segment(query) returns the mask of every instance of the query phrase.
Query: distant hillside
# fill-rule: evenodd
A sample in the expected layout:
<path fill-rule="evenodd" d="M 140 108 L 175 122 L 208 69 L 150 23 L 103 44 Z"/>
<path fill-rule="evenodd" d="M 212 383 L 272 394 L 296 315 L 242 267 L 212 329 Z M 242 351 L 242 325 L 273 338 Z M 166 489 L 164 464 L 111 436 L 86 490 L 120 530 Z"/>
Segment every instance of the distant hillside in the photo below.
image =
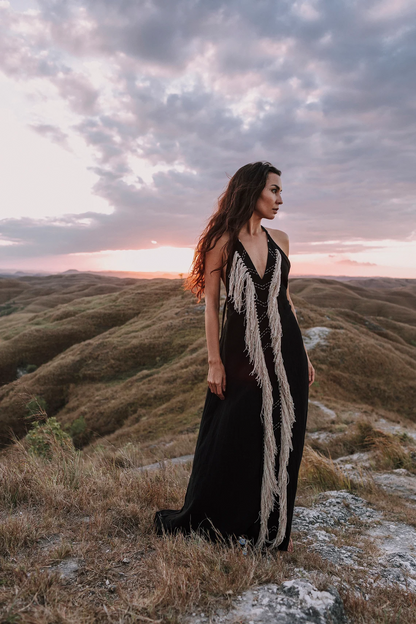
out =
<path fill-rule="evenodd" d="M 204 332 L 204 306 L 182 289 L 182 281 L 163 279 L 145 280 L 125 279 L 88 273 L 68 273 L 51 276 L 0 279 L 0 352 L 0 440 L 3 445 L 9 441 L 11 431 L 23 436 L 27 426 L 27 402 L 33 394 L 46 400 L 48 414 L 56 416 L 71 432 L 78 446 L 100 443 L 121 445 L 130 440 L 155 440 L 166 434 L 174 435 L 197 431 L 206 392 L 207 359 Z M 309 353 L 317 371 L 317 382 L 311 389 L 311 398 L 329 404 L 366 405 L 388 410 L 416 421 L 416 280 L 355 280 L 341 281 L 317 278 L 298 278 L 291 281 L 291 290 L 302 330 L 308 339 L 313 328 L 328 328 Z"/>
<path fill-rule="evenodd" d="M 151 272 L 147 271 L 80 271 L 76 269 L 69 269 L 65 271 L 56 273 L 54 272 L 47 272 L 41 271 L 37 272 L 29 271 L 5 271 L 0 268 L 0 278 L 38 277 L 54 276 L 78 274 L 104 276 L 124 278 L 145 279 L 154 279 L 159 278 L 176 279 L 187 276 L 187 273 L 183 273 L 164 271 L 166 272 L 158 271 Z"/>
<path fill-rule="evenodd" d="M 410 279 L 378 278 L 361 278 L 357 279 L 349 278 L 341 281 L 337 279 L 323 278 L 294 278 L 291 282 L 291 292 L 295 292 L 316 305 L 350 309 L 357 311 L 365 311 L 373 315 L 381 312 L 381 316 L 385 316 L 388 304 L 402 306 L 416 312 L 416 280 Z"/>

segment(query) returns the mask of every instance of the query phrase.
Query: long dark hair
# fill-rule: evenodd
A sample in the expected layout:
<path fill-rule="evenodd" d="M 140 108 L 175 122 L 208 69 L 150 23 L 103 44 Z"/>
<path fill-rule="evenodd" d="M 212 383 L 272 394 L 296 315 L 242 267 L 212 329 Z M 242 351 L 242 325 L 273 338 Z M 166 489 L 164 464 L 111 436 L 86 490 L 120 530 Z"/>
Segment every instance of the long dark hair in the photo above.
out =
<path fill-rule="evenodd" d="M 230 260 L 241 229 L 252 216 L 258 199 L 267 182 L 268 173 L 275 173 L 280 176 L 281 172 L 267 161 L 247 164 L 240 168 L 230 179 L 226 189 L 218 199 L 218 209 L 211 217 L 200 237 L 194 253 L 194 257 L 190 272 L 184 284 L 184 289 L 192 291 L 200 302 L 205 289 L 205 256 L 207 252 L 214 248 L 216 243 L 227 230 L 229 234 L 228 242 L 223 246 L 222 253 L 223 262 L 221 267 L 213 270 L 221 270 Z"/>

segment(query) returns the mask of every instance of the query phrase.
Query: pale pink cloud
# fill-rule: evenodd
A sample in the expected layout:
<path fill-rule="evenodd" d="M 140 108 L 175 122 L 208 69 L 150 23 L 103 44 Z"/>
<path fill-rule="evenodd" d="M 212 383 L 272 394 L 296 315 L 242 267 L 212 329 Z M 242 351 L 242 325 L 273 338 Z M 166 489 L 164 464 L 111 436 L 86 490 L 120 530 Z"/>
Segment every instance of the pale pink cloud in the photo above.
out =
<path fill-rule="evenodd" d="M 111 206 L 110 213 L 92 217 L 89 207 L 68 209 L 68 193 L 64 191 L 54 210 L 55 220 L 45 220 L 39 194 L 28 191 L 26 198 L 19 196 L 19 214 L 0 221 L 1 240 L 21 241 L 21 245 L 2 246 L 0 261 L 14 262 L 68 253 L 96 254 L 102 250 L 145 249 L 150 239 L 181 248 L 193 246 L 228 178 L 243 163 L 266 158 L 283 170 L 284 196 L 283 218 L 270 225 L 288 231 L 295 265 L 303 261 L 312 244 L 315 252 L 333 251 L 330 269 L 321 256 L 309 262 L 323 270 L 381 270 L 414 271 L 414 262 L 408 250 L 401 265 L 385 239 L 406 244 L 415 220 L 415 191 L 414 166 L 416 138 L 414 72 L 416 6 L 404 0 L 374 2 L 369 9 L 358 3 L 339 3 L 336 11 L 324 0 L 307 0 L 281 5 L 277 12 L 275 0 L 253 3 L 234 0 L 186 3 L 182 0 L 169 5 L 169 20 L 163 3 L 152 0 L 140 5 L 131 0 L 121 3 L 98 0 L 92 3 L 40 0 L 39 11 L 15 11 L 7 2 L 0 2 L 3 31 L 0 40 L 0 68 L 27 99 L 23 123 L 34 128 L 39 135 L 71 152 L 97 180 L 89 190 L 92 204 L 99 197 Z M 54 176 L 50 165 L 34 149 L 31 159 L 53 186 Z M 376 242 L 387 261 L 363 248 L 364 241 Z M 2 144 L 5 159 L 10 152 Z"/>

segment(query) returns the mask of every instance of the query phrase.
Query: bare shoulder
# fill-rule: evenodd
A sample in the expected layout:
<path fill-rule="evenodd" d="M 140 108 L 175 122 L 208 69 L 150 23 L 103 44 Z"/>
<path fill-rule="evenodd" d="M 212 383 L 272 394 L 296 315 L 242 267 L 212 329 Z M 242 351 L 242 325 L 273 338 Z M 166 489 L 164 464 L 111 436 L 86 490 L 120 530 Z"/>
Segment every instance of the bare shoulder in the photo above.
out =
<path fill-rule="evenodd" d="M 221 276 L 225 285 L 224 249 L 229 239 L 229 233 L 225 232 L 216 242 L 214 246 L 205 254 L 205 278 L 206 286 L 205 293 L 210 289 L 209 284 L 213 284 L 218 285 Z"/>
<path fill-rule="evenodd" d="M 212 256 L 220 256 L 222 255 L 222 251 L 224 247 L 227 243 L 229 239 L 229 234 L 228 232 L 224 232 L 221 236 L 215 243 L 215 245 L 207 252 L 207 256 L 209 254 Z"/>
<path fill-rule="evenodd" d="M 289 255 L 289 239 L 288 234 L 281 230 L 266 228 L 270 235 L 280 248 L 284 251 L 287 256 Z"/>
<path fill-rule="evenodd" d="M 206 268 L 209 270 L 222 266 L 224 261 L 224 249 L 229 239 L 229 233 L 225 232 L 215 243 L 215 244 L 210 250 L 206 252 L 205 259 Z"/>

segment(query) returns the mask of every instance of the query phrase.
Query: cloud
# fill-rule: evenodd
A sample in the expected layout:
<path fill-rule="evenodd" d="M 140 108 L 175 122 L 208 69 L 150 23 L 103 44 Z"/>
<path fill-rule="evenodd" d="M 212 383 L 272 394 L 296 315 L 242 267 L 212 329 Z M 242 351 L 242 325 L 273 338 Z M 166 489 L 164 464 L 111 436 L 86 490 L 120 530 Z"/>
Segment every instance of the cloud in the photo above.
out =
<path fill-rule="evenodd" d="M 34 124 L 30 126 L 34 131 L 43 136 L 67 149 L 68 149 L 67 140 L 68 135 L 64 132 L 58 127 L 48 124 Z"/>
<path fill-rule="evenodd" d="M 360 262 L 355 260 L 349 259 L 343 259 L 336 261 L 336 264 L 351 266 L 362 266 L 360 267 L 369 266 L 377 266 L 377 264 L 376 263 L 368 262 Z"/>
<path fill-rule="evenodd" d="M 20 84 L 24 83 L 36 109 L 36 122 L 30 125 L 47 139 L 66 147 L 74 136 L 84 141 L 94 162 L 93 171 L 100 177 L 93 190 L 115 208 L 111 215 L 91 215 L 91 221 L 80 225 L 80 214 L 64 214 L 65 227 L 49 219 L 9 219 L 0 221 L 1 235 L 23 243 L 7 248 L 8 254 L 50 254 L 140 247 L 155 238 L 160 244 L 194 244 L 228 178 L 240 165 L 259 159 L 270 160 L 283 170 L 283 222 L 270 223 L 271 227 L 283 227 L 291 234 L 291 252 L 302 250 L 309 241 L 406 238 L 414 218 L 416 129 L 413 70 L 416 57 L 416 6 L 403 0 L 397 6 L 390 2 L 355 3 L 320 0 L 278 4 L 271 0 L 254 3 L 248 0 L 153 0 L 135 2 L 40 0 L 38 12 L 20 13 L 3 7 L 4 31 L 0 53 L 0 68 Z M 47 94 L 61 115 L 52 120 L 42 110 L 42 94 Z"/>

